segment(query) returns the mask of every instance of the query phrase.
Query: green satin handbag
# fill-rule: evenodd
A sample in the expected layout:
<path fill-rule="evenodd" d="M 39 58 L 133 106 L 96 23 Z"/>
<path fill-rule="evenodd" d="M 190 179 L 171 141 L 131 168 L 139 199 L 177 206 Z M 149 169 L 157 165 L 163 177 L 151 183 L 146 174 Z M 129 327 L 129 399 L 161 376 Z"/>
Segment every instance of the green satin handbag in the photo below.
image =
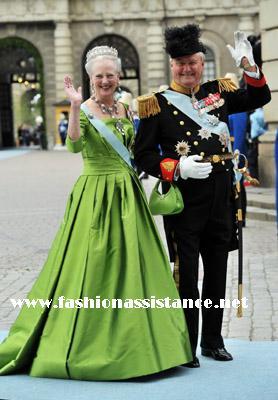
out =
<path fill-rule="evenodd" d="M 158 180 L 155 185 L 151 193 L 149 201 L 149 206 L 150 210 L 153 215 L 173 215 L 182 212 L 184 205 L 182 195 L 178 187 L 173 183 L 167 182 L 170 186 L 168 192 L 163 194 L 159 192 L 159 186 L 162 181 Z"/>

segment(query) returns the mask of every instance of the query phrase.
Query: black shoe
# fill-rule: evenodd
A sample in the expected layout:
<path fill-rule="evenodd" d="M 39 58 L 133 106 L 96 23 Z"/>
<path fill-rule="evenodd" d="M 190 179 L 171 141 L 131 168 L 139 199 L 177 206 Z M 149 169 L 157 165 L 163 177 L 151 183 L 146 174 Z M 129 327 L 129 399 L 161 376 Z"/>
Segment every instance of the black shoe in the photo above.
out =
<path fill-rule="evenodd" d="M 202 348 L 201 350 L 201 354 L 204 356 L 213 358 L 218 361 L 229 361 L 233 360 L 233 358 L 231 354 L 227 352 L 227 351 L 223 346 L 222 348 L 212 349 Z"/>
<path fill-rule="evenodd" d="M 195 356 L 192 361 L 181 365 L 184 367 L 191 368 L 199 368 L 200 366 L 199 359 Z"/>

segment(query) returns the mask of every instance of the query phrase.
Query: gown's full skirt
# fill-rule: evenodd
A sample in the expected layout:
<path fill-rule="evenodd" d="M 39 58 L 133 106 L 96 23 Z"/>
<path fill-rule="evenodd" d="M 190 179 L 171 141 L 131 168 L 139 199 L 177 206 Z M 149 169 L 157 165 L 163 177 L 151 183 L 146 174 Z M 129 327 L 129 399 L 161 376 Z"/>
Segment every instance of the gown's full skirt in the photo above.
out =
<path fill-rule="evenodd" d="M 55 238 L 44 266 L 28 296 L 29 299 L 52 299 L 52 307 L 23 307 L 7 338 L 0 346 L 0 375 L 26 371 L 32 376 L 93 380 L 115 380 L 150 374 L 182 364 L 191 360 L 191 353 L 187 330 L 182 309 L 156 308 L 65 308 L 65 303 L 70 299 L 109 299 L 151 299 L 152 295 L 159 299 L 178 299 L 178 293 L 174 284 L 166 254 L 149 211 L 140 182 L 122 163 L 101 159 L 88 162 L 84 172 L 78 179 L 69 197 L 63 221 Z M 59 296 L 64 296 L 64 309 L 56 308 Z M 103 172 L 103 162 L 107 166 Z"/>

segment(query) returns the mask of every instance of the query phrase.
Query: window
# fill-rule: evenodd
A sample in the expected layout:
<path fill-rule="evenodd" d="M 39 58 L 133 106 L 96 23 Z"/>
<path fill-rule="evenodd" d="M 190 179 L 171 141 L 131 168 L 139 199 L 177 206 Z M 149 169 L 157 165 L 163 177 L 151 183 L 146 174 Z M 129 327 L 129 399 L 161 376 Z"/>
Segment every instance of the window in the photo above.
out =
<path fill-rule="evenodd" d="M 216 77 L 216 72 L 215 57 L 214 53 L 210 48 L 206 46 L 205 65 L 203 75 L 203 81 L 205 82 L 208 80 L 214 80 Z"/>

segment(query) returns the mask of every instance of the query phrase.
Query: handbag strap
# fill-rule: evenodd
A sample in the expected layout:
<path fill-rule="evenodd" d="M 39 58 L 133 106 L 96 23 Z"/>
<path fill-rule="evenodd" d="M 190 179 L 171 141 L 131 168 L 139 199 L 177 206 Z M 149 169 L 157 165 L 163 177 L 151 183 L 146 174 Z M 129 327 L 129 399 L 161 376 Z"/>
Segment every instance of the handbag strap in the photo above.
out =
<path fill-rule="evenodd" d="M 113 148 L 118 154 L 129 166 L 133 168 L 132 165 L 129 151 L 116 136 L 111 129 L 109 129 L 103 121 L 99 119 L 95 118 L 87 106 L 83 103 L 81 105 L 81 109 L 84 113 L 88 119 L 89 121 L 100 134 Z"/>

